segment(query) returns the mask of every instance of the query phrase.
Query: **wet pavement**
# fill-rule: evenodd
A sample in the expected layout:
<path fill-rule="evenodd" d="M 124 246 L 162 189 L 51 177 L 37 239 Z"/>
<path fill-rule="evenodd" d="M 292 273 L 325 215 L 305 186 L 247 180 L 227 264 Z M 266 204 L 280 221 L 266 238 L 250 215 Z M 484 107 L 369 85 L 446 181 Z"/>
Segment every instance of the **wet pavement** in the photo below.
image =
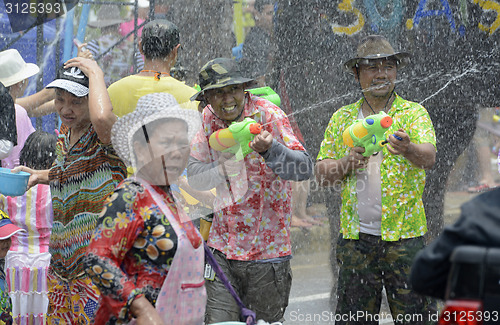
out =
<path fill-rule="evenodd" d="M 321 325 L 334 324 L 335 315 L 331 309 L 330 298 L 330 292 L 335 281 L 331 270 L 330 259 L 331 237 L 329 224 L 322 226 L 316 226 L 308 229 L 300 228 L 292 228 L 292 243 L 294 251 L 294 257 L 292 261 L 293 280 L 289 304 L 285 314 L 286 324 L 310 324 Z M 445 226 L 453 223 L 460 214 L 460 206 L 480 193 L 469 193 L 465 191 L 454 191 L 445 194 L 444 215 Z M 383 303 L 381 313 L 380 324 L 393 324 L 387 305 Z"/>
<path fill-rule="evenodd" d="M 292 261 L 293 281 L 290 296 L 289 305 L 285 314 L 285 325 L 293 324 L 310 325 L 327 325 L 334 324 L 335 316 L 331 306 L 335 306 L 335 301 L 330 301 L 332 288 L 336 282 L 336 277 L 332 273 L 330 258 L 331 240 L 330 227 L 328 223 L 323 226 L 315 226 L 311 228 L 291 228 L 293 257 Z M 463 163 L 464 159 L 463 155 L 457 162 L 448 179 L 445 197 L 443 217 L 445 226 L 453 223 L 460 216 L 460 208 L 462 204 L 481 193 L 468 193 L 466 189 L 475 184 L 470 184 L 465 176 L 471 171 Z M 386 301 L 383 300 L 382 305 L 379 324 L 393 325 L 393 322 Z M 498 169 L 497 161 L 493 156 L 491 167 L 496 181 L 500 184 L 500 175 Z M 323 212 L 322 215 L 326 215 L 326 207 L 322 205 L 315 205 L 314 210 Z"/>

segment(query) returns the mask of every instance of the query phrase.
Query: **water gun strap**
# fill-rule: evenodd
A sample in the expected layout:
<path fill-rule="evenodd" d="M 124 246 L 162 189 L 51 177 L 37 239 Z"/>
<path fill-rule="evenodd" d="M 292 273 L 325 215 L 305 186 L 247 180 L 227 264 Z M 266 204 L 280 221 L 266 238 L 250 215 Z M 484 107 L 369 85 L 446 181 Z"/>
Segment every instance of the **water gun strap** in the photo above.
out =
<path fill-rule="evenodd" d="M 217 262 L 210 248 L 206 242 L 204 242 L 205 257 L 207 262 L 211 265 L 214 271 L 233 297 L 240 308 L 242 315 L 246 321 L 246 325 L 255 325 L 256 316 L 255 312 L 249 309 L 245 306 L 225 275 L 220 266 Z"/>

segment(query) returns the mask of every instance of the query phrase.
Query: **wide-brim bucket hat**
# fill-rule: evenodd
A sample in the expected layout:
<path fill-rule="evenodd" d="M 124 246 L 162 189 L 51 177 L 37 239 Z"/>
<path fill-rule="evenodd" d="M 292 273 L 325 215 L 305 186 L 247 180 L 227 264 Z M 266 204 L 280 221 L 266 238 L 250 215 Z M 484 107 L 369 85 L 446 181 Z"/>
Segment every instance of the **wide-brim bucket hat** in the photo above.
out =
<path fill-rule="evenodd" d="M 96 15 L 96 19 L 88 22 L 87 25 L 92 28 L 102 28 L 114 25 L 120 24 L 127 21 L 127 19 L 120 17 L 120 5 L 106 4 L 101 6 L 98 10 Z"/>
<path fill-rule="evenodd" d="M 352 68 L 356 66 L 361 60 L 371 60 L 394 57 L 396 60 L 398 69 L 401 69 L 408 65 L 410 61 L 411 54 L 407 52 L 396 52 L 385 37 L 378 35 L 369 35 L 361 40 L 357 48 L 356 55 L 355 57 L 350 59 L 343 64 L 343 68 L 346 72 L 353 73 Z"/>
<path fill-rule="evenodd" d="M 231 85 L 240 84 L 245 84 L 251 85 L 256 81 L 250 78 L 246 78 L 242 76 L 237 62 L 235 60 L 226 58 L 216 58 L 206 63 L 199 72 L 199 85 L 201 90 L 190 98 L 192 101 L 201 101 L 206 90 L 221 88 Z"/>
<path fill-rule="evenodd" d="M 9 87 L 35 75 L 40 71 L 39 67 L 35 64 L 31 63 L 26 63 L 20 54 L 16 49 L 9 49 L 4 51 L 0 52 L 0 81 L 5 87 Z"/>
<path fill-rule="evenodd" d="M 119 118 L 112 127 L 111 136 L 112 145 L 121 159 L 130 167 L 137 167 L 133 145 L 133 137 L 137 131 L 152 122 L 162 119 L 177 119 L 182 120 L 188 125 L 188 139 L 190 142 L 201 128 L 201 115 L 197 110 L 189 109 L 185 109 L 180 106 L 173 95 L 166 93 L 152 93 L 139 98 L 136 108 L 134 111 Z"/>

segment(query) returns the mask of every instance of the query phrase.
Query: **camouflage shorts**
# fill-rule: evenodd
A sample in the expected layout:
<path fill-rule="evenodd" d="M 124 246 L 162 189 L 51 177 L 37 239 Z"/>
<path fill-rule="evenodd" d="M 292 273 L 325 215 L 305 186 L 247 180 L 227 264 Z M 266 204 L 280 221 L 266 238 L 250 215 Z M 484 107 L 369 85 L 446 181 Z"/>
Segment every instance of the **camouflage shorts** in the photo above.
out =
<path fill-rule="evenodd" d="M 338 283 L 337 295 L 336 324 L 379 324 L 378 319 L 382 321 L 390 315 L 379 314 L 381 303 L 383 286 L 385 287 L 392 316 L 396 324 L 426 324 L 429 318 L 427 310 L 427 299 L 411 291 L 408 280 L 413 259 L 417 252 L 425 246 L 423 237 L 402 240 L 394 242 L 383 241 L 381 237 L 364 234 L 360 234 L 360 240 L 344 240 L 340 234 L 337 245 L 337 261 L 340 269 Z"/>

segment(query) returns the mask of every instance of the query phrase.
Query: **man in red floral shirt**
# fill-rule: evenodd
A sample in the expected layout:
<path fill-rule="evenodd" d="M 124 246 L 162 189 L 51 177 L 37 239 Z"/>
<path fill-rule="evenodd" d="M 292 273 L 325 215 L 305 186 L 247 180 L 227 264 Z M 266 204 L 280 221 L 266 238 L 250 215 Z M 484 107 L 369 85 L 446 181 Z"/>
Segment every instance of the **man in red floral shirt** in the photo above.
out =
<path fill-rule="evenodd" d="M 257 319 L 273 322 L 283 320 L 291 285 L 291 274 L 290 263 L 291 255 L 290 232 L 291 208 L 291 188 L 289 182 L 310 179 L 313 169 L 312 160 L 294 134 L 285 113 L 269 101 L 244 91 L 254 80 L 242 77 L 235 62 L 229 59 L 220 58 L 209 61 L 199 73 L 201 91 L 190 99 L 208 103 L 203 112 L 203 130 L 195 137 L 188 166 L 188 180 L 190 185 L 203 191 L 216 187 L 217 195 L 214 205 L 214 218 L 207 244 L 213 249 L 217 261 L 247 308 L 256 312 Z M 209 136 L 216 131 L 226 128 L 234 121 L 241 121 L 248 117 L 263 125 L 262 130 L 249 145 L 253 150 L 240 161 L 231 154 L 217 151 L 209 145 Z M 205 324 L 226 321 L 239 321 L 241 316 L 238 305 L 220 280 L 206 281 L 208 297 Z"/>

